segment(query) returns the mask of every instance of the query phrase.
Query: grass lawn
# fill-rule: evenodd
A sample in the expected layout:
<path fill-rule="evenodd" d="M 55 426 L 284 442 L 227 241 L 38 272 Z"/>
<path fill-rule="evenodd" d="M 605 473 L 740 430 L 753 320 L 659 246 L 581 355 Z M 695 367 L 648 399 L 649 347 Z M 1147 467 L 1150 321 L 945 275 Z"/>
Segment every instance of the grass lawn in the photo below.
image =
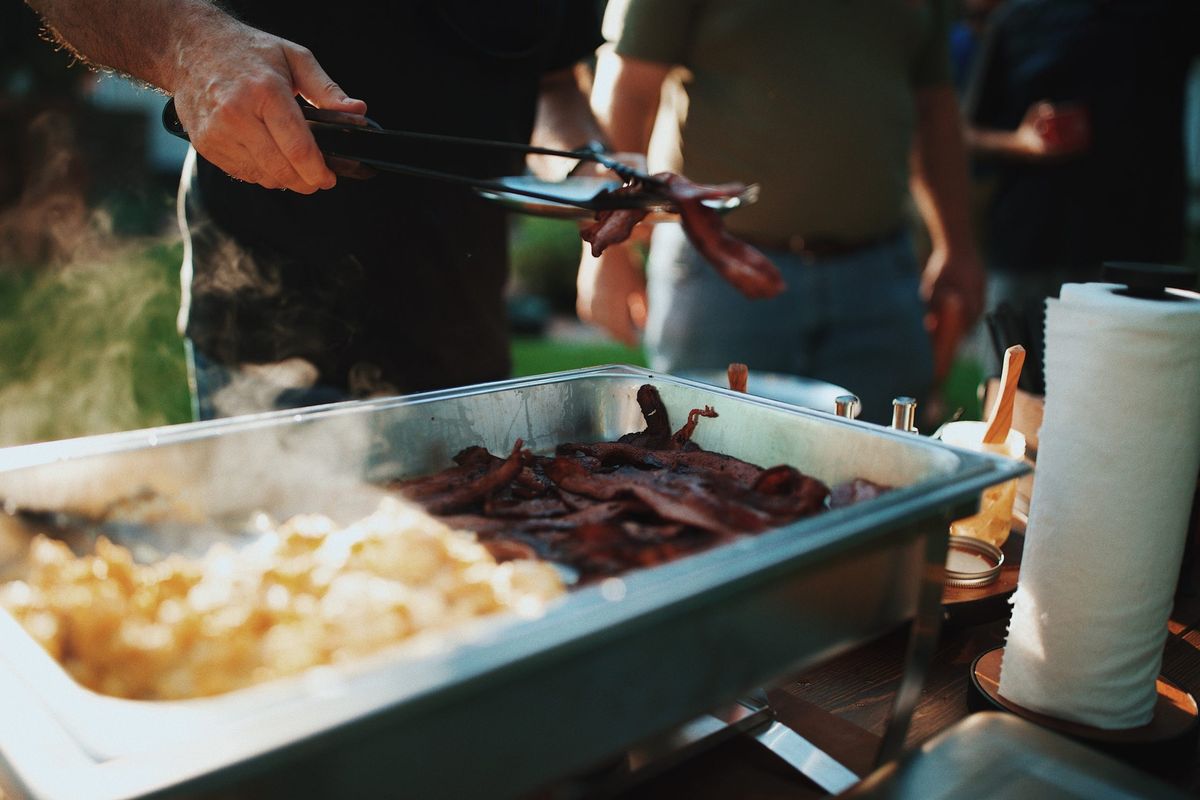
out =
<path fill-rule="evenodd" d="M 641 348 L 632 348 L 616 343 L 583 343 L 554 341 L 533 337 L 516 337 L 512 345 L 513 372 L 515 376 L 528 376 L 592 366 L 618 363 L 645 367 L 647 363 Z"/>

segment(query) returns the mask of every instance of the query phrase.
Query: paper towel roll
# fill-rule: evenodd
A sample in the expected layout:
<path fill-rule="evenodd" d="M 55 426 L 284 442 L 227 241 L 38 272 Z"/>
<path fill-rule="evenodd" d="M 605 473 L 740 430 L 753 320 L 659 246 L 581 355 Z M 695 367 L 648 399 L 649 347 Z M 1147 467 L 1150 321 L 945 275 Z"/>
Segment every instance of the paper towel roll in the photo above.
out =
<path fill-rule="evenodd" d="M 1200 460 L 1200 295 L 1172 291 L 1171 300 L 1139 299 L 1116 294 L 1112 284 L 1067 284 L 1059 300 L 1047 301 L 1045 365 L 1047 396 L 1025 545 L 998 690 L 1008 700 L 1035 711 L 1105 729 L 1123 729 L 1144 725 L 1151 719 L 1170 612 Z"/>

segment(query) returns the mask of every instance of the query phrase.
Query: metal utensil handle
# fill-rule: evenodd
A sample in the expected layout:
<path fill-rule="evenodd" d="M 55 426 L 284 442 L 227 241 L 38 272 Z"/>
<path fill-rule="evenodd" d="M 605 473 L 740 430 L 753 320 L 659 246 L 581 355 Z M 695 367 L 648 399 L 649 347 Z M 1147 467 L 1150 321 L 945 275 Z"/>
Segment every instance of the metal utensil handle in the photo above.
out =
<path fill-rule="evenodd" d="M 406 165 L 379 159 L 344 155 L 340 152 L 331 154 L 353 159 L 373 168 L 404 175 L 448 182 L 490 192 L 521 195 L 540 200 L 592 210 L 638 207 L 638 202 L 645 201 L 648 205 L 658 201 L 652 198 L 635 198 L 627 196 L 612 195 L 605 189 L 592 198 L 582 200 L 569 198 L 564 196 L 510 185 L 500 181 L 476 178 Z"/>
<path fill-rule="evenodd" d="M 584 147 L 570 151 L 519 143 L 399 130 L 384 129 L 375 124 L 365 127 L 342 122 L 332 121 L 320 114 L 320 110 L 305 107 L 304 111 L 306 118 L 315 127 L 341 130 L 356 134 L 361 134 L 420 142 L 495 149 L 526 154 L 542 155 L 595 162 L 610 170 L 627 182 L 635 182 L 652 189 L 665 188 L 665 182 L 608 156 L 595 142 Z"/>
<path fill-rule="evenodd" d="M 313 127 L 342 130 L 358 129 L 356 130 L 383 132 L 382 127 L 369 117 L 363 117 L 361 125 L 347 121 L 348 114 L 306 106 L 300 106 L 305 118 Z M 165 104 L 161 116 L 162 127 L 169 133 L 185 141 L 190 141 L 190 137 L 179 118 L 174 98 L 169 98 Z"/>
<path fill-rule="evenodd" d="M 755 739 L 827 792 L 836 795 L 856 784 L 861 780 L 858 776 L 806 738 L 780 722 L 774 720 L 766 729 L 755 734 Z"/>
<path fill-rule="evenodd" d="M 452 183 L 484 191 L 524 196 L 534 199 L 596 211 L 610 209 L 656 207 L 664 205 L 664 199 L 652 196 L 616 196 L 605 190 L 591 198 L 582 200 L 510 185 L 499 181 L 443 172 L 360 155 L 352 148 L 346 149 L 325 144 L 322 149 L 326 154 L 352 160 L 383 171 Z M 303 106 L 305 117 L 314 129 L 385 135 L 416 140 L 482 145 L 530 153 L 589 159 L 610 168 L 625 180 L 641 180 L 642 173 L 586 148 L 579 151 L 562 151 L 520 144 L 382 129 L 372 119 L 364 126 L 332 121 L 328 111 Z M 161 125 L 173 135 L 190 143 L 190 138 L 177 113 L 173 97 L 164 106 Z M 652 187 L 662 183 L 645 175 Z"/>
<path fill-rule="evenodd" d="M 181 121 L 178 116 L 175 105 L 174 98 L 170 98 L 164 106 L 161 117 L 163 128 L 169 133 L 179 138 L 190 142 L 190 138 Z"/>
<path fill-rule="evenodd" d="M 770 714 L 770 724 L 752 733 L 754 739 L 777 755 L 822 789 L 832 794 L 838 794 L 859 782 L 861 777 L 795 730 L 775 718 L 765 691 L 759 687 L 738 700 L 738 704 L 755 713 L 766 712 Z"/>
<path fill-rule="evenodd" d="M 356 134 L 360 133 L 391 138 L 440 144 L 496 149 L 527 154 L 542 155 L 595 162 L 612 171 L 627 182 L 636 182 L 652 188 L 664 187 L 665 183 L 655 177 L 608 156 L 599 142 L 591 142 L 584 147 L 573 150 L 564 150 L 521 143 L 381 128 L 377 125 L 365 127 L 344 123 L 333 122 L 319 114 L 321 110 L 306 107 L 302 110 L 308 120 L 323 127 L 342 129 Z"/>
<path fill-rule="evenodd" d="M 607 168 L 628 182 L 637 182 L 654 189 L 664 185 L 661 180 L 605 155 L 602 148 L 593 143 L 579 149 L 568 151 L 520 143 L 400 130 L 385 129 L 373 120 L 366 118 L 366 124 L 360 125 L 337 120 L 337 114 L 309 106 L 300 106 L 305 118 L 315 128 L 413 141 L 479 147 L 524 153 L 591 161 Z M 176 112 L 174 98 L 169 98 L 162 112 L 162 124 L 169 133 L 185 140 L 191 141 Z M 336 155 L 366 162 L 351 152 L 343 152 Z M 521 193 L 511 189 L 505 189 L 510 192 Z"/>

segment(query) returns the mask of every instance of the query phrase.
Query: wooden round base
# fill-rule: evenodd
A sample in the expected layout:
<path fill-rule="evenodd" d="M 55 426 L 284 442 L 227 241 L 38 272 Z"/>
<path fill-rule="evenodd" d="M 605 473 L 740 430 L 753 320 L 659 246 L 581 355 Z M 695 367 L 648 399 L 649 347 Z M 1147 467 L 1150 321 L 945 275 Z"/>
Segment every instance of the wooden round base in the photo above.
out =
<path fill-rule="evenodd" d="M 972 662 L 970 704 L 974 710 L 1005 710 L 1039 725 L 1100 749 L 1125 760 L 1156 772 L 1169 772 L 1172 766 L 1192 756 L 1200 729 L 1200 712 L 1195 697 L 1177 684 L 1160 675 L 1156 682 L 1158 696 L 1152 719 L 1144 726 L 1120 730 L 1102 729 L 1029 710 L 1003 697 L 998 690 L 1004 647 L 998 647 L 982 653 Z"/>

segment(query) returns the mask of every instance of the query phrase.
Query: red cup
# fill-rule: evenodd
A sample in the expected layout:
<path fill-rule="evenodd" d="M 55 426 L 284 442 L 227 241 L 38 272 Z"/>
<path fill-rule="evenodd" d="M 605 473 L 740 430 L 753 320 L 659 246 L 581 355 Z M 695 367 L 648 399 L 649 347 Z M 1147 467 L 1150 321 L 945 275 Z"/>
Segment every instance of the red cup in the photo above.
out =
<path fill-rule="evenodd" d="M 1047 103 L 1039 106 L 1039 113 L 1035 123 L 1035 129 L 1045 142 L 1050 150 L 1059 153 L 1076 153 L 1085 151 L 1090 143 L 1090 120 L 1086 108 L 1078 104 L 1055 105 Z"/>

